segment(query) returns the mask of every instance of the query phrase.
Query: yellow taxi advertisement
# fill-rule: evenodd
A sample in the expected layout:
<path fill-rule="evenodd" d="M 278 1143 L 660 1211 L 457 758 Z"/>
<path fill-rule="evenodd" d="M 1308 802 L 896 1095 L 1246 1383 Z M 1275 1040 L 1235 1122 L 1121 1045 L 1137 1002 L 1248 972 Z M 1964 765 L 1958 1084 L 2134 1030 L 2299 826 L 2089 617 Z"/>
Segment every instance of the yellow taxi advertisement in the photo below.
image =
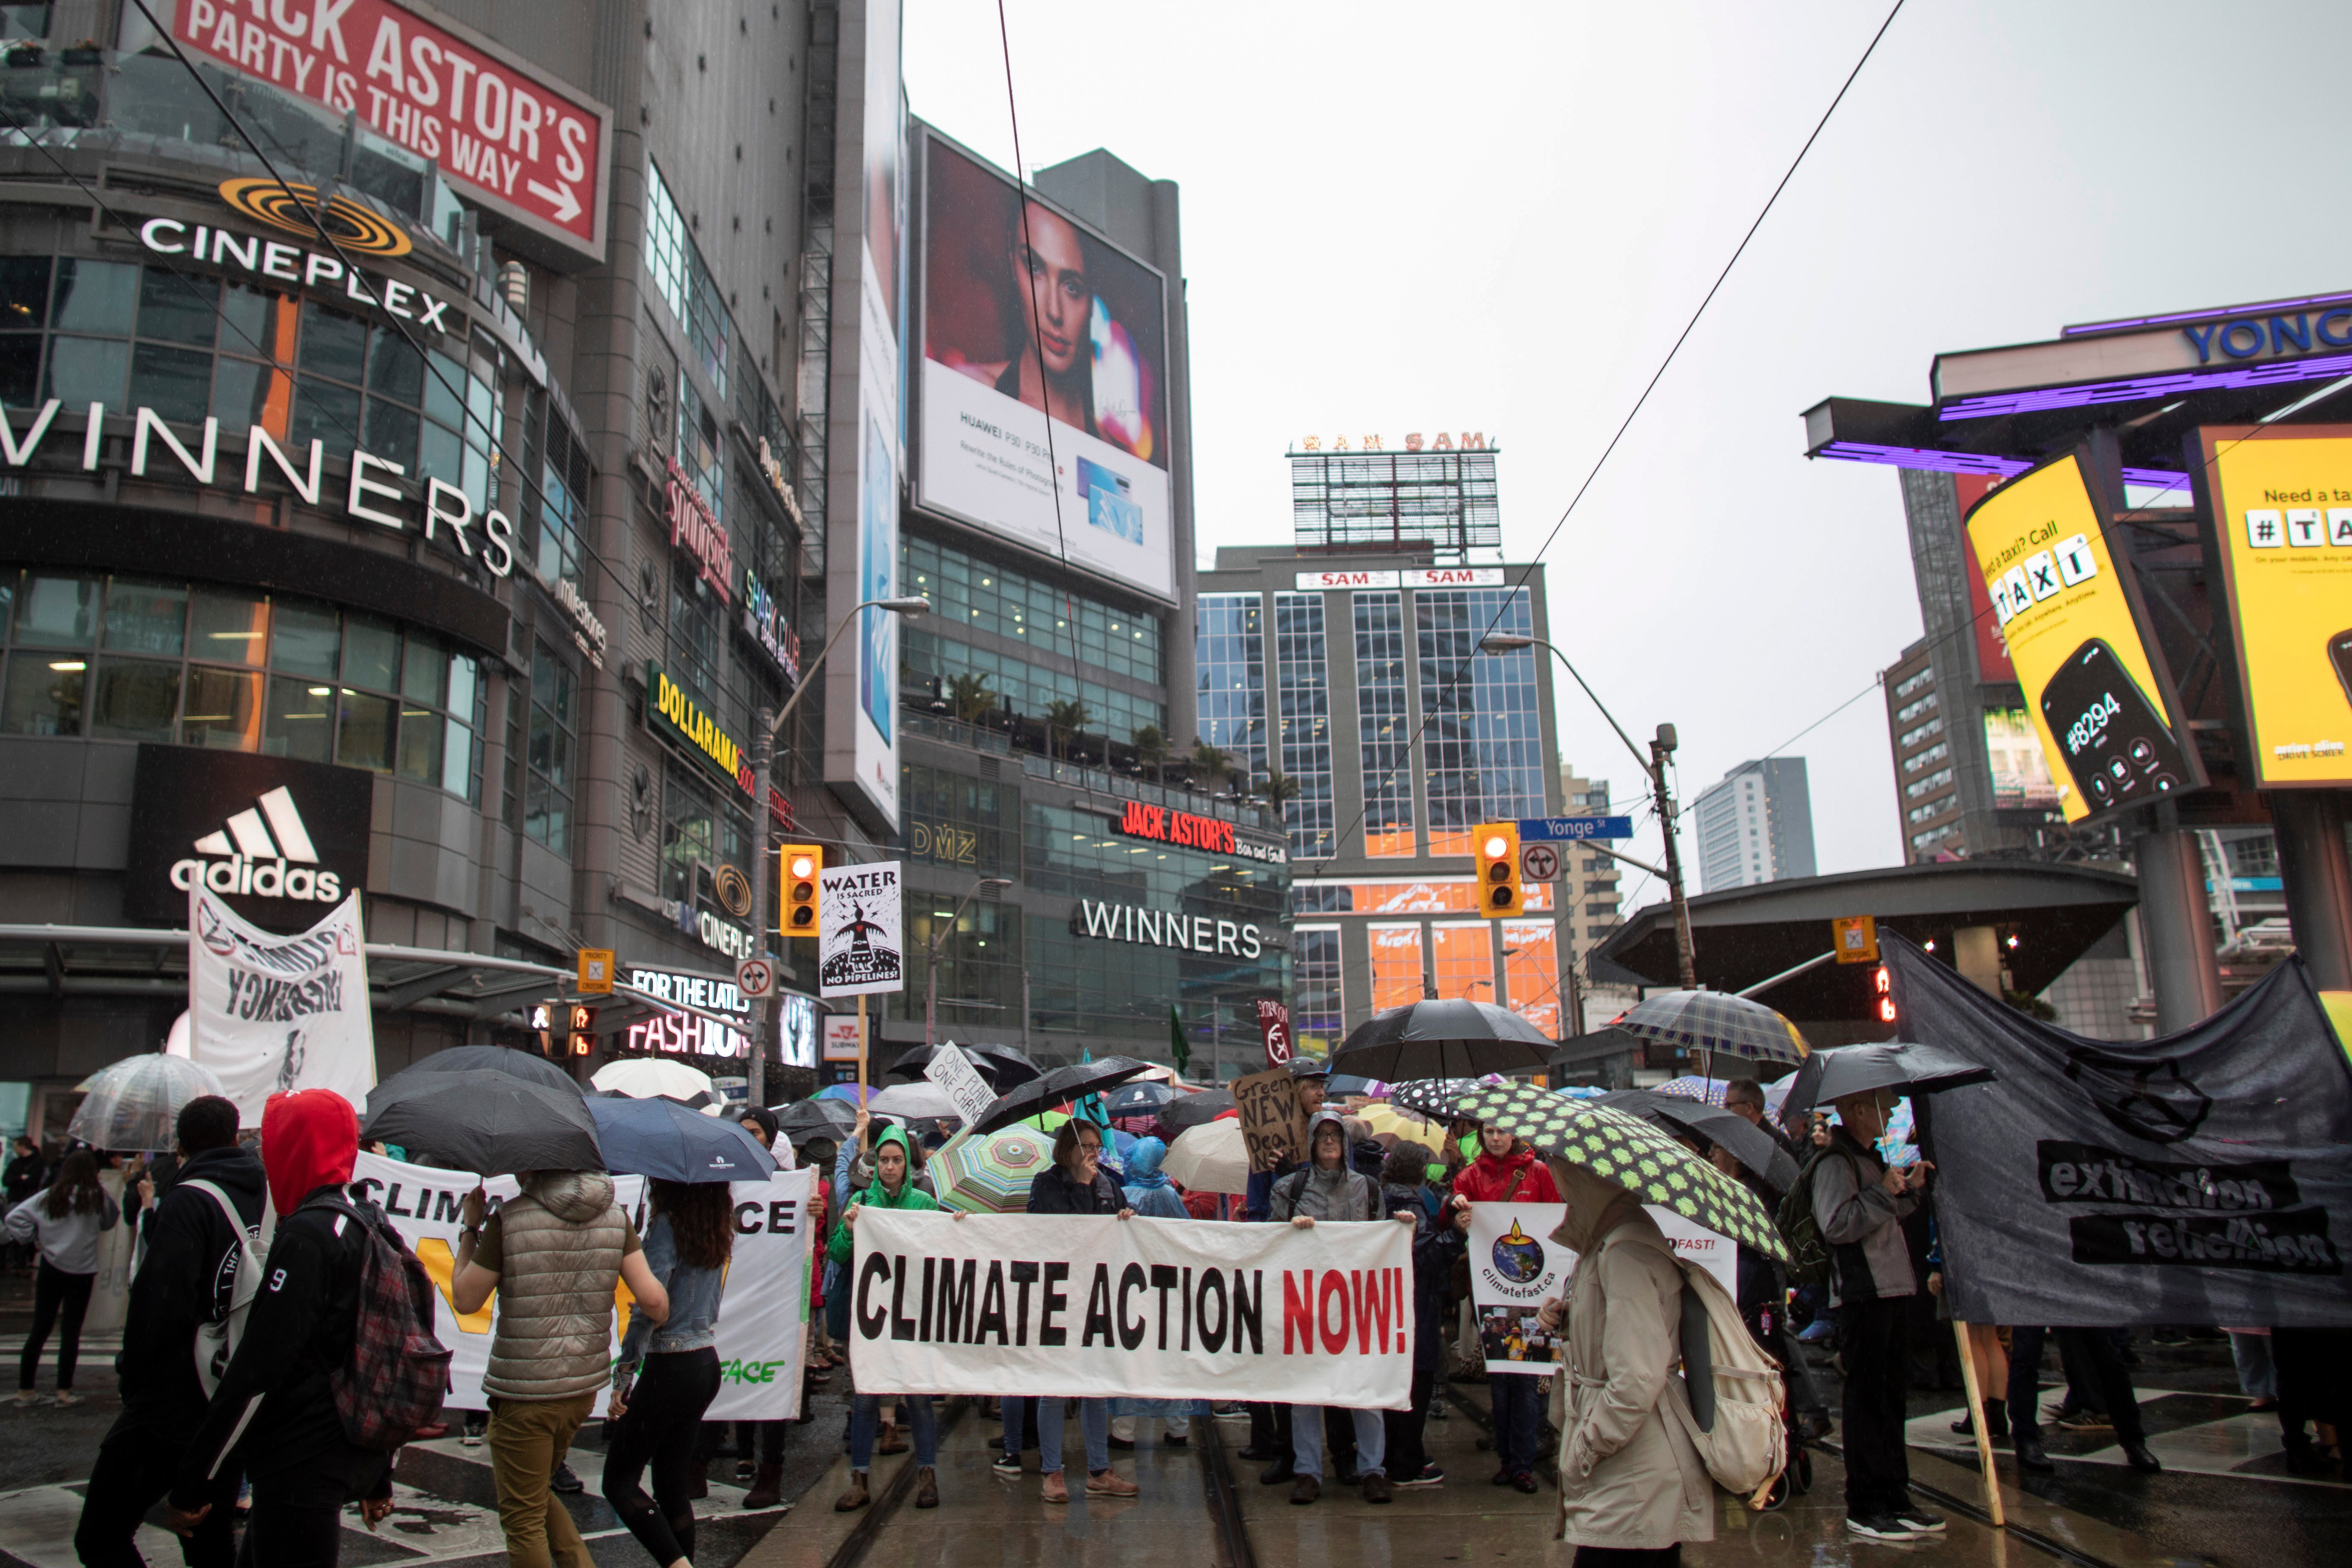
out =
<path fill-rule="evenodd" d="M 2202 428 L 2198 434 L 2233 642 L 2255 787 L 2343 786 L 2352 780 L 2352 425 Z"/>
<path fill-rule="evenodd" d="M 2142 635 L 2136 588 L 2117 563 L 2078 453 L 2069 453 L 1996 488 L 1969 511 L 1967 542 L 1981 569 L 2066 821 L 2072 823 L 2203 785 L 2205 776 L 2177 718 L 2179 708 L 2158 654 Z"/>

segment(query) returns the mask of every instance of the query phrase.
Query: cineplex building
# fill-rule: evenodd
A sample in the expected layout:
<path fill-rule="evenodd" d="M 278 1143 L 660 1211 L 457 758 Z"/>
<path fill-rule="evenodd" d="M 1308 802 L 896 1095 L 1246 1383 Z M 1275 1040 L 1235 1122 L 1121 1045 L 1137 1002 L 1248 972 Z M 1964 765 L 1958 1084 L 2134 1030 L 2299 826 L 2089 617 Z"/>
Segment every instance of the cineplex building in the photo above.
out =
<path fill-rule="evenodd" d="M 761 846 L 815 845 L 835 863 L 909 859 L 906 993 L 877 1000 L 877 1067 L 923 1034 L 927 1003 L 967 1037 L 1027 1041 L 1042 1058 L 1169 1046 L 1169 1001 L 1209 1039 L 1286 981 L 1281 834 L 1255 809 L 1139 761 L 1137 731 L 1190 736 L 1190 534 L 1189 432 L 1174 193 L 1100 153 L 1066 166 L 1025 215 L 1012 182 L 906 115 L 896 5 L 791 3 L 741 13 L 607 0 L 575 7 L 443 10 L 379 0 L 353 8 L 157 7 L 87 1 L 6 8 L 0 109 L 0 1125 L 56 1143 L 89 1072 L 167 1039 L 186 1006 L 191 889 L 205 889 L 257 927 L 294 933 L 360 894 L 378 1071 L 461 1042 L 542 1049 L 583 1074 L 614 1057 L 667 1053 L 722 1078 L 746 1074 L 753 1012 L 734 984 L 740 959 L 780 947 L 781 998 L 766 1021 L 768 1100 L 855 1068 L 817 994 L 814 943 L 778 941 L 751 892 Z M 1011 286 L 1010 235 L 1024 216 L 1039 255 L 1076 279 L 1034 330 Z M 1133 858 L 1119 826 L 1131 801 L 1218 825 Z M 756 715 L 782 709 L 803 680 L 765 799 L 755 798 Z M 1052 448 L 1066 480 L 1057 499 L 1003 477 Z M 579 991 L 580 950 L 612 951 L 617 991 Z M 921 620 L 856 605 L 913 593 L 940 606 Z"/>

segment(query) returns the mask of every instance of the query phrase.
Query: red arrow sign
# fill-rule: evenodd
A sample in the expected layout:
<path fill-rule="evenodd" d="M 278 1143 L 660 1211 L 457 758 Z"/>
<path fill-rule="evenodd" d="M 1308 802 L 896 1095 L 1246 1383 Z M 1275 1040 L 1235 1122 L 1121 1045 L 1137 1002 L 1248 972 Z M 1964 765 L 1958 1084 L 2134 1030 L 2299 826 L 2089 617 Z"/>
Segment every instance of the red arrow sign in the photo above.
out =
<path fill-rule="evenodd" d="M 601 260 L 610 116 L 593 100 L 480 39 L 425 19 L 391 0 L 290 0 L 247 6 L 226 0 L 181 0 L 171 26 L 184 46 L 217 63 L 341 113 L 352 112 L 381 136 L 439 163 L 442 174 L 466 194 Z"/>

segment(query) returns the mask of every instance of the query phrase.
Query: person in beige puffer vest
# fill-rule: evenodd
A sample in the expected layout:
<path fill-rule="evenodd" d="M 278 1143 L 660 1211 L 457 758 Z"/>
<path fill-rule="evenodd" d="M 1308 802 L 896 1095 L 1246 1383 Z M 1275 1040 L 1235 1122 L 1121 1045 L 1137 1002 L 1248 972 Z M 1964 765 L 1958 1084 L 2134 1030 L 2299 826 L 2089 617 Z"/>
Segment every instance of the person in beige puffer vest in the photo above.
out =
<path fill-rule="evenodd" d="M 451 1298 L 459 1315 L 480 1310 L 495 1289 L 501 1297 L 483 1387 L 490 1401 L 488 1440 L 509 1563 L 520 1568 L 591 1568 L 592 1559 L 566 1509 L 551 1496 L 551 1479 L 609 1377 L 616 1282 L 626 1281 L 639 1310 L 657 1323 L 667 1317 L 667 1296 L 642 1257 L 641 1243 L 628 1217 L 614 1203 L 613 1180 L 599 1171 L 523 1173 L 520 1191 L 484 1222 L 485 1194 L 478 1188 L 466 1199 Z"/>

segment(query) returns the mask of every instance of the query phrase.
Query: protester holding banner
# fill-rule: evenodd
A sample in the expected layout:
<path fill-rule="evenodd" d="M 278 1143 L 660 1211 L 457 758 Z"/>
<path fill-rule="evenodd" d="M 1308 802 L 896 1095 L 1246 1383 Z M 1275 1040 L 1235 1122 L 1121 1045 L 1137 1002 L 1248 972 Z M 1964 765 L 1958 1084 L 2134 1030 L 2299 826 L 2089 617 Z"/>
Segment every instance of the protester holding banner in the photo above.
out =
<path fill-rule="evenodd" d="M 1034 1179 L 1026 1210 L 1032 1215 L 1113 1215 L 1128 1220 L 1134 1213 L 1118 1182 L 1100 1165 L 1101 1131 L 1093 1122 L 1076 1117 L 1057 1129 L 1052 1164 Z M 1064 1473 L 1065 1402 L 1054 1399 L 1034 1400 L 1008 1395 L 1003 1400 L 1006 1457 L 1018 1458 L 1023 1430 L 1023 1412 L 1034 1404 L 1043 1482 L 1042 1500 L 1053 1504 L 1067 1503 L 1068 1493 Z M 1114 1470 L 1109 1458 L 1110 1401 L 1099 1397 L 1076 1400 L 1088 1471 L 1087 1495 L 1123 1499 L 1138 1495 L 1138 1486 Z"/>
<path fill-rule="evenodd" d="M 1470 1204 L 1484 1202 L 1557 1203 L 1560 1200 L 1549 1171 L 1530 1147 L 1505 1129 L 1487 1123 L 1479 1129 L 1480 1154 L 1456 1175 L 1454 1185 L 1452 1222 L 1467 1236 Z M 1539 1489 L 1534 1472 L 1541 1423 L 1540 1376 L 1533 1373 L 1497 1373 L 1490 1369 L 1487 1376 L 1496 1452 L 1500 1464 L 1492 1483 L 1531 1495 Z"/>
<path fill-rule="evenodd" d="M 524 1173 L 520 1193 L 485 1220 L 485 1193 L 478 1187 L 465 1197 L 450 1298 L 460 1316 L 480 1310 L 497 1291 L 499 1305 L 483 1389 L 489 1401 L 488 1443 L 509 1562 L 523 1568 L 586 1561 L 586 1551 L 567 1509 L 551 1496 L 553 1480 L 580 1426 L 589 1418 L 608 1374 L 616 1284 L 625 1280 L 635 1299 L 633 1313 L 660 1323 L 670 1310 L 667 1291 L 647 1265 L 635 1228 L 615 1201 L 613 1179 L 602 1171 L 541 1171 Z"/>
<path fill-rule="evenodd" d="M 772 1507 L 780 1500 L 784 1448 L 791 1423 L 780 1419 L 759 1422 L 737 1421 L 734 1425 L 738 1483 L 751 1483 L 743 1503 L 748 1511 Z M 788 1168 L 793 1157 L 789 1141 L 780 1141 L 780 1121 L 774 1110 L 754 1105 L 744 1111 L 739 1122 L 761 1146 L 777 1157 L 780 1168 Z M 824 1237 L 822 1196 L 812 1195 L 809 1220 L 812 1238 Z M 811 1352 L 803 1362 L 803 1407 L 809 1396 L 810 1383 L 816 1375 L 815 1356 Z M 821 1323 L 823 1302 L 820 1284 L 812 1283 L 811 1305 L 813 1317 Z"/>
<path fill-rule="evenodd" d="M 695 1546 L 693 1500 L 702 1417 L 719 1391 L 721 1374 L 714 1329 L 733 1239 L 731 1189 L 722 1183 L 689 1184 L 656 1180 L 648 1183 L 651 1216 L 644 1240 L 644 1262 L 666 1292 L 668 1312 L 660 1320 L 633 1312 L 613 1374 L 603 1493 L 631 1533 L 663 1568 L 689 1563 Z M 638 1479 L 650 1467 L 654 1496 L 648 1498 Z"/>
<path fill-rule="evenodd" d="M 940 1208 L 933 1196 L 916 1188 L 912 1177 L 914 1160 L 911 1142 L 902 1128 L 887 1126 L 875 1142 L 875 1182 L 849 1203 L 829 1245 L 829 1257 L 846 1267 L 855 1258 L 855 1227 L 863 1207 L 929 1211 Z M 850 1511 L 866 1507 L 871 1500 L 869 1479 L 881 1396 L 872 1390 L 856 1389 L 852 1418 L 850 1485 L 835 1502 L 835 1511 Z M 919 1474 L 916 1507 L 927 1510 L 940 1505 L 936 1477 L 938 1423 L 935 1405 L 929 1395 L 902 1396 L 899 1403 L 909 1411 Z M 853 1355 L 851 1370 L 854 1386 L 859 1373 Z M 858 1120 L 862 1135 L 867 1119 L 862 1110 Z"/>
<path fill-rule="evenodd" d="M 1383 1205 L 1392 1217 L 1412 1218 L 1415 1226 L 1412 1258 L 1414 1347 L 1410 1409 L 1384 1412 L 1384 1462 L 1396 1488 L 1435 1486 L 1445 1480 L 1444 1471 L 1427 1457 L 1423 1437 L 1445 1357 L 1444 1333 L 1451 1310 L 1454 1267 L 1465 1255 L 1465 1233 L 1452 1221 L 1452 1209 L 1440 1206 L 1426 1182 L 1427 1151 L 1416 1143 L 1402 1142 L 1390 1155 L 1383 1172 Z"/>
<path fill-rule="evenodd" d="M 1295 1083 L 1298 1113 L 1302 1120 L 1313 1118 L 1324 1104 L 1328 1071 L 1327 1064 L 1319 1058 L 1296 1056 L 1287 1066 Z M 1289 1162 L 1265 1172 L 1253 1172 L 1248 1178 L 1244 1202 L 1244 1217 L 1254 1223 L 1269 1218 L 1271 1192 L 1275 1182 L 1304 1166 L 1302 1162 Z"/>

